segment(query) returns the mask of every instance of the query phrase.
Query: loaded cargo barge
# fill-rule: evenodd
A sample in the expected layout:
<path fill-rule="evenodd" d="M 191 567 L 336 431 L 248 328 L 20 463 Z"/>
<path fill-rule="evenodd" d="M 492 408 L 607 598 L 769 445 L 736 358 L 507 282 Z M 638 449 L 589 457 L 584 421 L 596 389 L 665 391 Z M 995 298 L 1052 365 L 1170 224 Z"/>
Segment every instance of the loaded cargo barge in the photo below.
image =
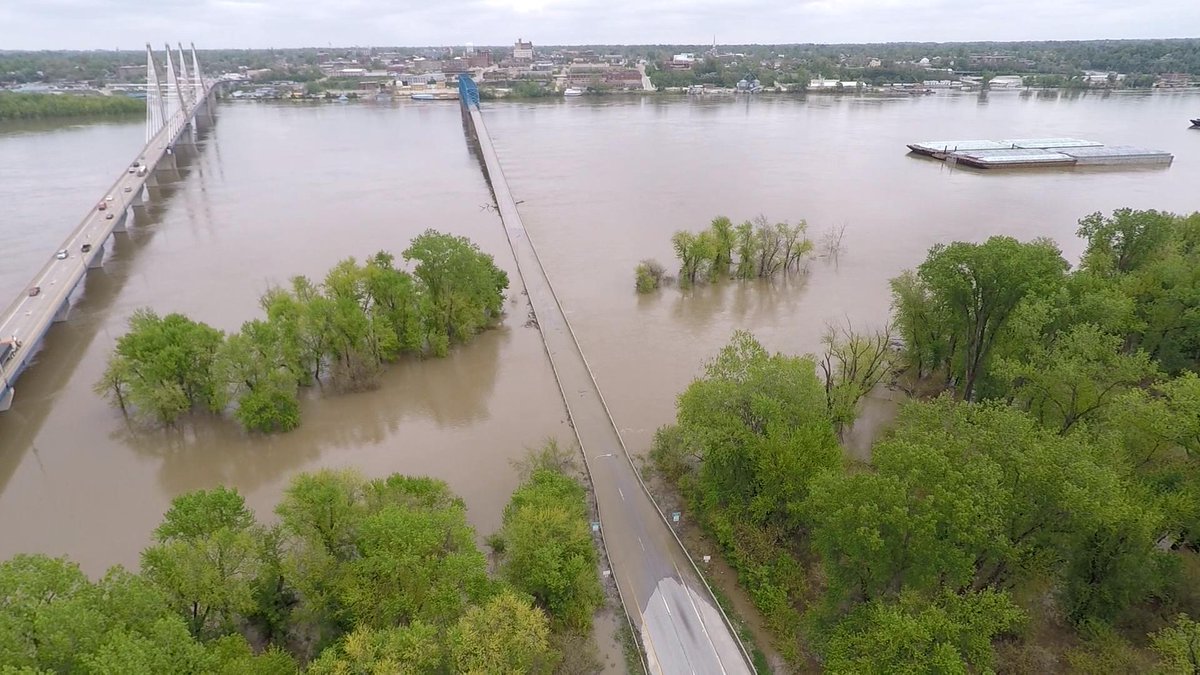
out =
<path fill-rule="evenodd" d="M 907 146 L 913 153 L 929 156 L 950 163 L 961 164 L 981 169 L 1004 168 L 1142 165 L 1169 165 L 1173 160 L 1173 155 L 1167 152 L 1130 146 L 1108 146 L 1095 141 L 1067 138 L 1048 138 L 1043 139 L 932 141 L 914 143 Z"/>

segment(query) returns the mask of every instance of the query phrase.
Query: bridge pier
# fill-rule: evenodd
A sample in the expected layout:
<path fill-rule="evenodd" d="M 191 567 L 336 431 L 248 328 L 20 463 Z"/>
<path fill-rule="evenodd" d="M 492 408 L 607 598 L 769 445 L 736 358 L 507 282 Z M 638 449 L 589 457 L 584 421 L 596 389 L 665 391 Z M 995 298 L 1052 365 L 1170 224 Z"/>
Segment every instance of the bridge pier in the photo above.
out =
<path fill-rule="evenodd" d="M 196 141 L 196 131 L 195 116 L 183 128 L 180 132 L 179 137 L 176 139 L 175 146 L 176 151 L 180 151 L 181 147 L 185 149 L 194 148 Z"/>
<path fill-rule="evenodd" d="M 103 267 L 103 260 L 105 253 L 105 244 L 102 243 L 98 246 L 93 248 L 91 252 L 92 258 L 89 260 L 87 265 L 88 269 L 95 269 Z"/>
<path fill-rule="evenodd" d="M 116 218 L 112 232 L 126 233 L 126 223 L 128 215 L 128 210 L 123 210 L 120 215 Z"/>
<path fill-rule="evenodd" d="M 145 199 L 143 194 L 145 189 L 144 187 L 139 187 L 137 191 L 133 195 L 130 202 L 130 207 L 134 209 L 144 208 L 146 204 Z"/>
<path fill-rule="evenodd" d="M 69 294 L 64 298 L 62 303 L 56 312 L 52 320 L 53 323 L 59 323 L 67 321 L 69 317 L 70 305 Z"/>
<path fill-rule="evenodd" d="M 0 393 L 0 413 L 10 409 L 15 395 L 15 389 L 10 386 L 6 386 Z"/>
<path fill-rule="evenodd" d="M 175 154 L 172 152 L 163 155 L 155 167 L 154 172 L 156 174 L 162 173 L 165 178 L 171 182 L 177 181 L 181 179 L 177 161 Z"/>

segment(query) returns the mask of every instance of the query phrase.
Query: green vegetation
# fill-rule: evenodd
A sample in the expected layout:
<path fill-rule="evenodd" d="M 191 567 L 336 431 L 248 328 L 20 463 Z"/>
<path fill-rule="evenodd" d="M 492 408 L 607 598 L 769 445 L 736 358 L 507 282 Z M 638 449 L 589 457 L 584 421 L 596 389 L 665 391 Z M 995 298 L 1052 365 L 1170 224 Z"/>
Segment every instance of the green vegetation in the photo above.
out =
<path fill-rule="evenodd" d="M 292 279 L 290 288 L 272 288 L 260 300 L 268 318 L 250 321 L 230 336 L 176 313 L 161 317 L 148 310 L 136 311 L 130 321 L 130 331 L 119 339 L 96 390 L 124 412 L 134 412 L 169 425 L 191 410 L 222 411 L 232 405 L 234 417 L 247 429 L 264 432 L 293 430 L 300 422 L 298 388 L 327 380 L 344 389 L 372 387 L 384 364 L 405 356 L 445 356 L 452 345 L 466 342 L 500 318 L 508 275 L 469 240 L 428 230 L 414 239 L 402 258 L 414 264 L 412 273 L 396 267 L 392 255 L 382 251 L 361 264 L 350 258 L 337 264 L 319 285 L 302 276 Z"/>
<path fill-rule="evenodd" d="M 725 552 L 786 658 L 797 666 L 817 660 L 831 672 L 1046 672 L 1066 667 L 1075 672 L 1195 672 L 1200 640 L 1200 443 L 1200 325 L 1194 316 L 1200 291 L 1200 213 L 1187 216 L 1128 210 L 1083 218 L 1078 234 L 1088 242 L 1079 268 L 1071 271 L 1052 242 L 993 237 L 982 243 L 933 246 L 923 264 L 892 281 L 898 347 L 887 332 L 830 331 L 819 365 L 812 359 L 768 354 L 750 335 L 739 332 L 679 398 L 676 423 L 658 431 L 651 454 L 656 469 L 679 489 L 700 522 Z M 844 459 L 836 434 L 855 419 L 858 399 L 895 369 L 914 390 L 937 396 L 904 404 L 889 433 L 876 442 L 866 465 Z"/>
<path fill-rule="evenodd" d="M 665 269 L 657 260 L 647 259 L 640 262 L 635 270 L 635 288 L 637 292 L 643 294 L 652 292 L 659 288 L 664 279 Z"/>
<path fill-rule="evenodd" d="M 803 220 L 793 226 L 784 222 L 772 225 L 762 216 L 735 226 L 727 217 L 719 216 L 713 220 L 708 229 L 697 234 L 687 231 L 678 231 L 672 237 L 672 244 L 680 264 L 679 283 L 686 287 L 704 280 L 716 281 L 721 278 L 751 279 L 772 277 L 780 273 L 799 270 L 803 259 L 813 248 L 812 242 L 804 236 L 807 226 Z"/>
<path fill-rule="evenodd" d="M 397 475 L 370 481 L 352 472 L 324 471 L 296 476 L 276 510 L 280 524 L 270 527 L 258 523 L 237 491 L 221 488 L 178 496 L 154 534 L 155 543 L 143 552 L 141 575 L 113 567 L 98 583 L 90 582 L 73 562 L 41 556 L 20 555 L 0 564 L 0 664 L 32 672 L 294 674 L 305 663 L 309 673 L 598 673 L 598 665 L 578 657 L 596 651 L 585 633 L 602 597 L 581 486 L 568 477 L 543 467 L 515 495 L 506 515 L 505 536 L 513 538 L 505 576 L 514 582 L 489 578 L 485 555 L 476 548 L 463 503 L 442 481 Z M 527 593 L 522 585 L 538 586 L 539 581 L 555 585 Z"/>
<path fill-rule="evenodd" d="M 531 81 L 519 81 L 509 91 L 508 97 L 515 98 L 542 98 L 556 96 L 555 92 L 539 83 Z"/>
<path fill-rule="evenodd" d="M 0 92 L 0 120 L 80 116 L 115 115 L 145 113 L 145 101 L 123 96 L 103 96 Z"/>
<path fill-rule="evenodd" d="M 585 633 L 591 629 L 591 618 L 603 601 L 603 594 L 596 572 L 598 561 L 590 530 L 584 489 L 577 481 L 553 469 L 538 468 L 514 494 L 505 511 L 503 527 L 499 534 L 503 548 L 502 574 L 515 588 L 533 596 L 557 626 Z"/>

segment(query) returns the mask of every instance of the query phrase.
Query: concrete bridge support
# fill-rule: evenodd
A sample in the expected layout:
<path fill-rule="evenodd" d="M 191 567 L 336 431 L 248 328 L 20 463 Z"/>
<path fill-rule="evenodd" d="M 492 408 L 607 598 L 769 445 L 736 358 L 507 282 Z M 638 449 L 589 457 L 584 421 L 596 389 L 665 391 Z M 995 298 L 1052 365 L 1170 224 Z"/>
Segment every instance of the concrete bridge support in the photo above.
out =
<path fill-rule="evenodd" d="M 90 269 L 95 269 L 103 267 L 103 261 L 105 253 L 105 244 L 101 243 L 100 245 L 94 248 L 91 252 L 92 257 L 88 263 L 87 267 Z"/>
<path fill-rule="evenodd" d="M 8 386 L 10 387 L 4 387 L 0 392 L 0 413 L 10 409 L 15 395 L 15 388 Z"/>
<path fill-rule="evenodd" d="M 70 311 L 70 293 L 63 298 L 62 303 L 56 312 L 52 320 L 53 323 L 61 323 L 68 320 Z"/>
<path fill-rule="evenodd" d="M 160 182 L 173 182 L 181 180 L 181 176 L 175 154 L 173 152 L 162 155 L 162 157 L 154 168 L 155 175 L 161 177 Z"/>
<path fill-rule="evenodd" d="M 133 195 L 130 202 L 130 207 L 133 209 L 138 209 L 146 207 L 146 201 L 144 195 L 145 187 L 138 189 Z"/>
<path fill-rule="evenodd" d="M 113 228 L 113 232 L 126 232 L 127 219 L 129 214 L 129 210 L 123 210 L 120 215 L 116 217 L 115 223 Z"/>
<path fill-rule="evenodd" d="M 196 128 L 195 117 L 190 122 L 183 127 L 174 145 L 176 151 L 193 151 L 196 143 Z"/>

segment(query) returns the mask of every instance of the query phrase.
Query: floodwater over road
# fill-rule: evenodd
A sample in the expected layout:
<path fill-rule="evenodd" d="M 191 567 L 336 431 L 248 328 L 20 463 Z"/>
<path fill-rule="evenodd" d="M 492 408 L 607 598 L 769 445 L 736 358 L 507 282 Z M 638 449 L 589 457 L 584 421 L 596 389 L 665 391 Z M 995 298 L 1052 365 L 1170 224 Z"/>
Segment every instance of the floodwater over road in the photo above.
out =
<path fill-rule="evenodd" d="M 1075 221 L 1089 212 L 1127 206 L 1185 211 L 1200 208 L 1200 133 L 1185 129 L 1200 103 L 1197 95 L 1047 96 L 995 91 L 986 97 L 946 95 L 888 100 L 847 96 L 707 101 L 648 98 L 485 104 L 485 115 L 527 228 L 630 450 L 645 451 L 654 429 L 672 418 L 675 397 L 738 327 L 753 331 L 772 350 L 815 352 L 826 323 L 849 320 L 857 327 L 877 327 L 887 318 L 889 278 L 920 261 L 931 244 L 954 239 L 979 240 L 993 233 L 1054 237 L 1073 261 L 1080 251 Z M 246 436 L 231 422 L 200 418 L 177 431 L 133 430 L 90 389 L 134 308 L 179 311 L 228 331 L 259 315 L 256 298 L 269 286 L 297 273 L 318 277 L 341 258 L 402 248 L 427 226 L 470 236 L 518 281 L 508 246 L 477 163 L 466 147 L 456 104 L 308 105 L 221 104 L 218 121 L 179 184 L 118 242 L 104 270 L 89 276 L 82 304 L 52 332 L 40 363 L 22 377 L 13 410 L 0 416 L 0 559 L 24 550 L 71 555 L 94 575 L 113 563 L 134 564 L 172 495 L 221 483 L 237 486 L 265 517 L 292 474 L 327 466 L 354 466 L 373 476 L 397 471 L 442 477 L 467 501 L 471 520 L 483 534 L 494 530 L 517 478 L 508 461 L 548 434 L 568 438 L 562 405 L 536 329 L 525 327 L 527 303 L 515 288 L 505 325 L 441 360 L 405 362 L 390 369 L 375 392 L 310 398 L 298 431 L 268 438 Z M 0 295 L 6 303 L 26 282 L 142 143 L 138 121 L 90 126 L 0 128 L 0 253 Z M 649 256 L 671 265 L 670 233 L 701 228 L 718 213 L 740 221 L 761 213 L 772 219 L 807 219 L 812 239 L 845 225 L 838 259 L 813 259 L 807 276 L 767 283 L 726 284 L 636 296 L 632 268 Z M 1069 136 L 1170 150 L 1177 158 L 1169 169 L 980 173 L 907 156 L 904 143 L 935 138 L 988 138 Z"/>

